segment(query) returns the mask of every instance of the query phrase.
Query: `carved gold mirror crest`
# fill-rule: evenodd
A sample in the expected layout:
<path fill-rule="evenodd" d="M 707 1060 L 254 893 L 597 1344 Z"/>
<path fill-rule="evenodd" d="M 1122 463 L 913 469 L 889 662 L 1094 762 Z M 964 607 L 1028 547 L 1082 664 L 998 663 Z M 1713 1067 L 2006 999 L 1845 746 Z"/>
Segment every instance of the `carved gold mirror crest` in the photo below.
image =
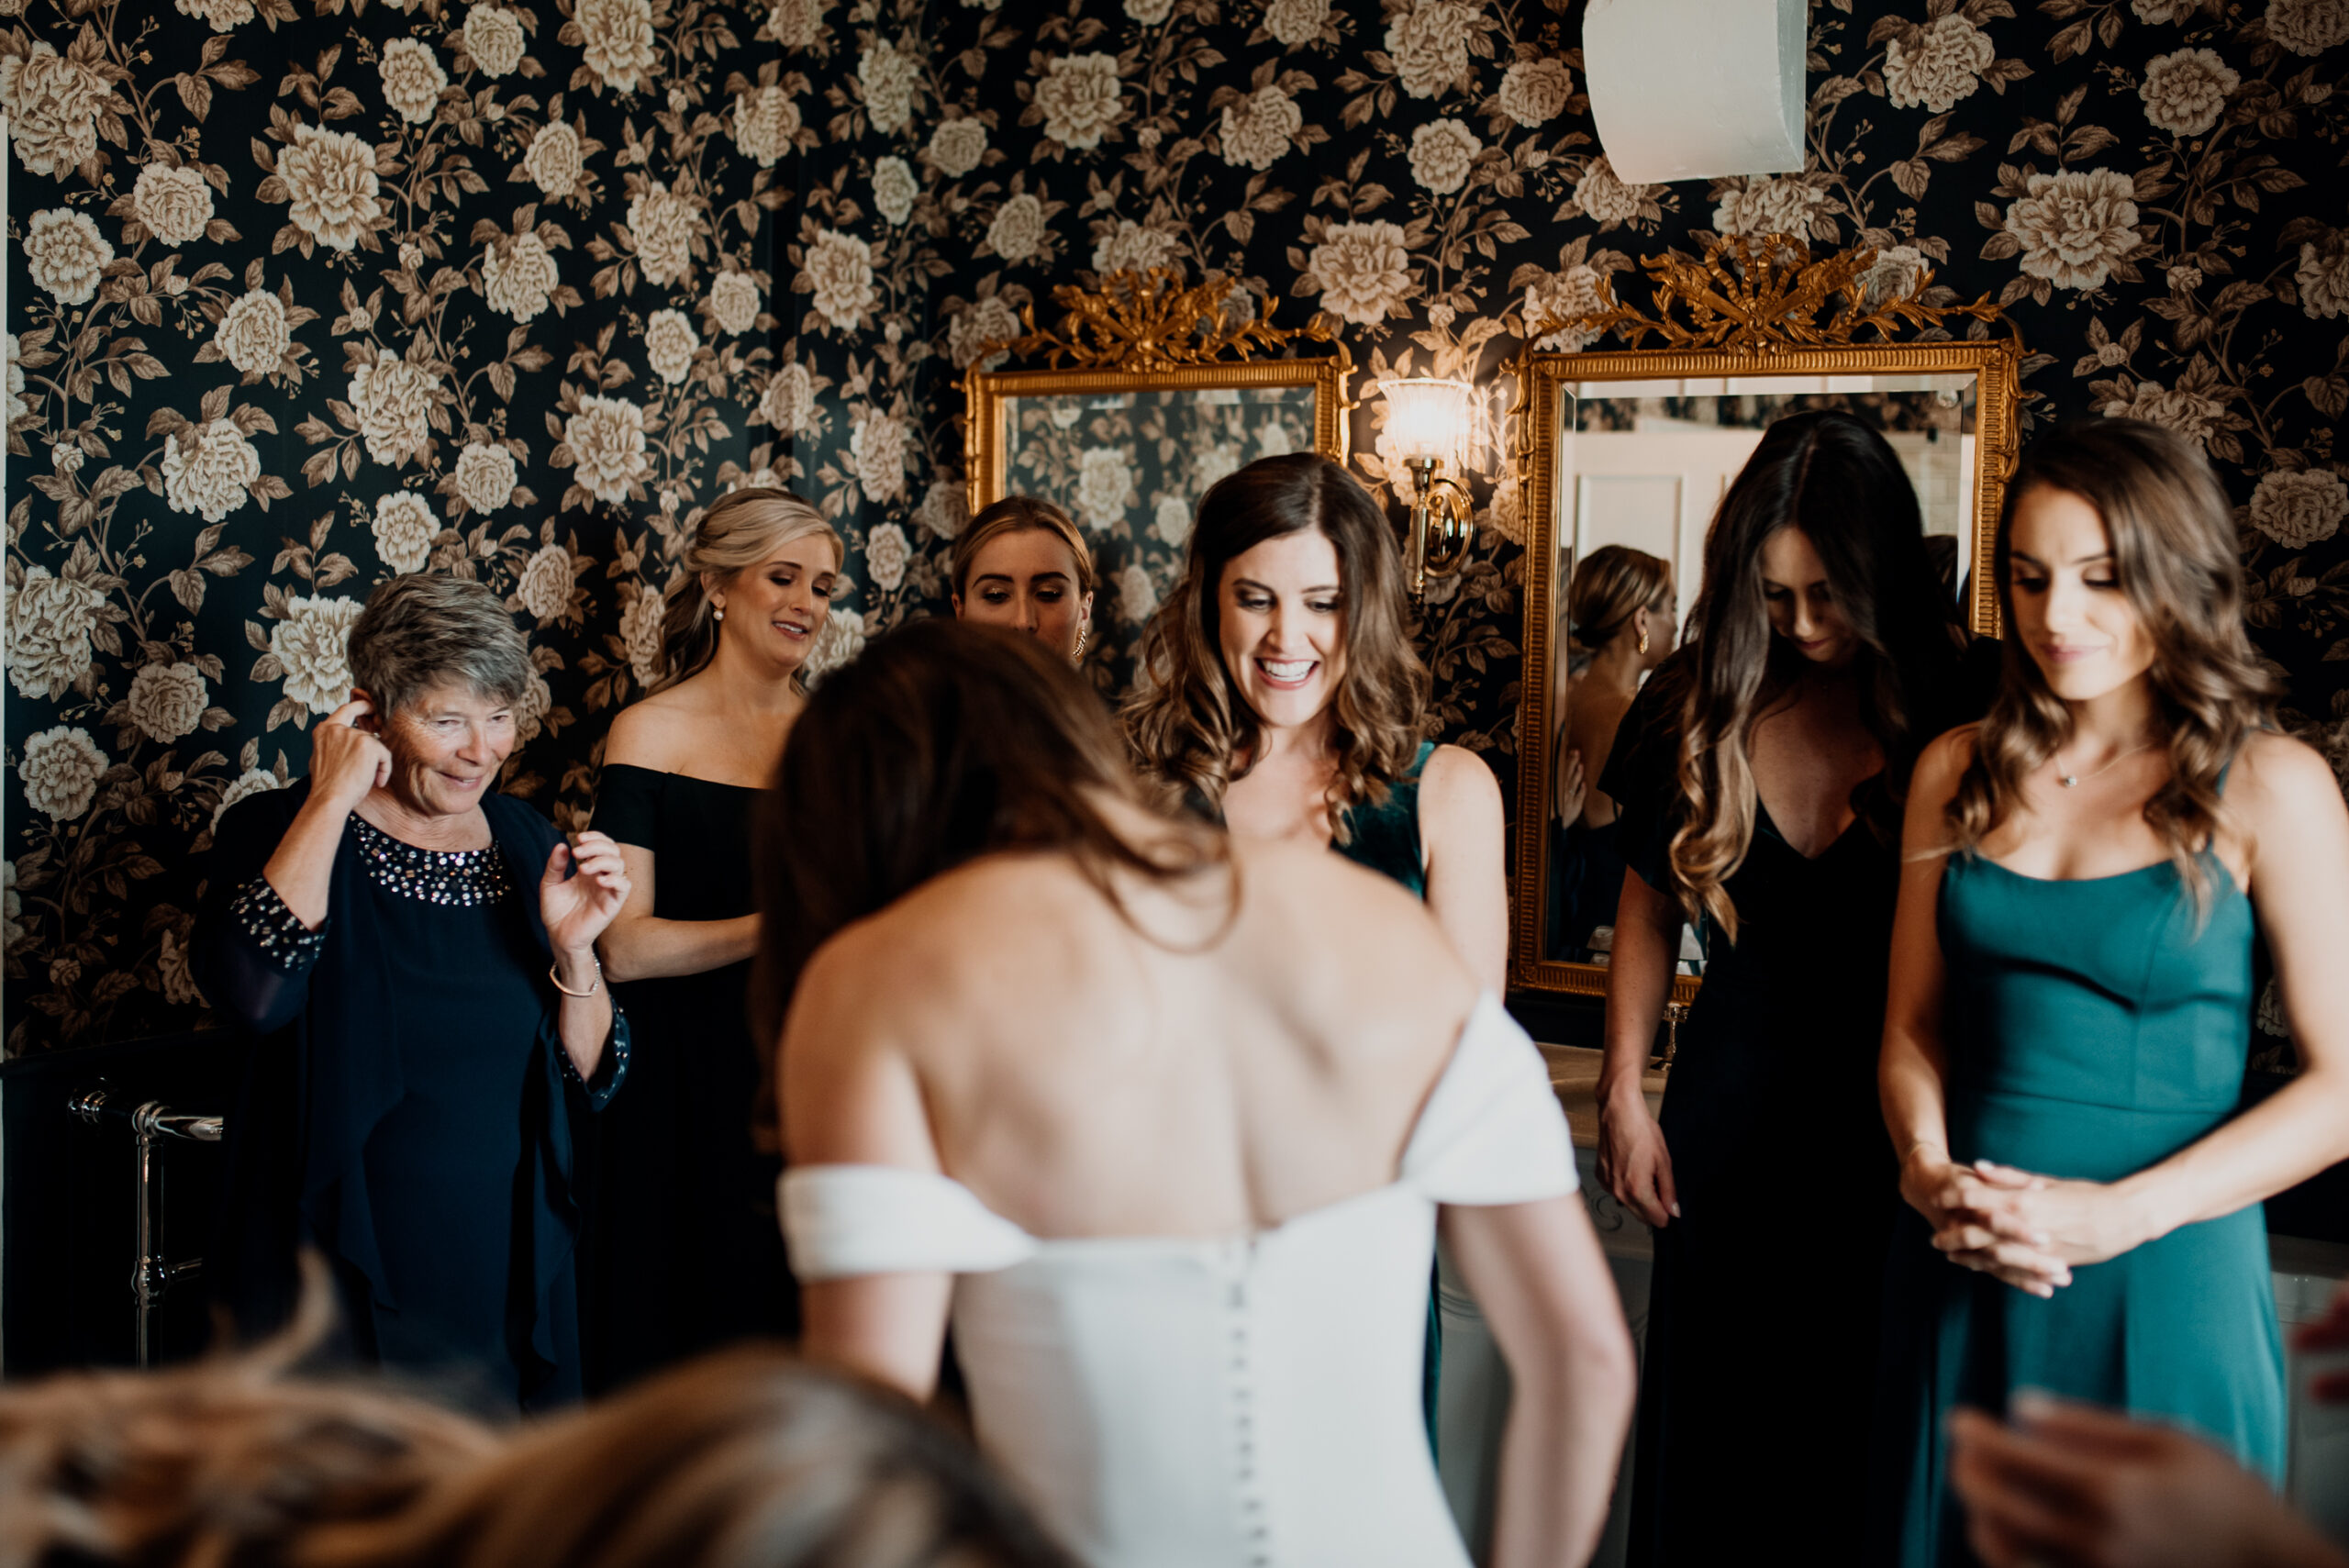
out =
<path fill-rule="evenodd" d="M 1923 265 L 1862 249 L 1819 257 L 1785 237 L 1730 237 L 1698 260 L 1671 254 L 1641 263 L 1652 284 L 1646 310 L 1621 302 L 1602 280 L 1595 309 L 1534 324 L 1513 367 L 1518 384 L 1513 446 L 1529 518 L 1512 925 L 1512 984 L 1535 990 L 1603 995 L 1614 902 L 1612 891 L 1574 882 L 1589 865 L 1557 817 L 1555 793 L 1573 655 L 1562 617 L 1574 564 L 1596 548 L 1619 543 L 1662 557 L 1672 566 L 1677 625 L 1685 625 L 1697 591 L 1704 536 L 1728 484 L 1774 419 L 1804 408 L 1843 407 L 1883 429 L 1916 484 L 1928 536 L 1945 536 L 1952 589 L 1976 635 L 1998 635 L 1997 598 L 1987 572 L 2006 480 L 2016 458 L 2021 344 L 1992 303 L 1960 303 Z M 1670 999 L 1687 1005 L 1701 984 L 1701 945 L 1685 944 Z M 1593 344 L 1610 333 L 1631 347 L 1545 351 L 1545 339 Z M 1980 336 L 1954 338 L 1952 324 Z"/>

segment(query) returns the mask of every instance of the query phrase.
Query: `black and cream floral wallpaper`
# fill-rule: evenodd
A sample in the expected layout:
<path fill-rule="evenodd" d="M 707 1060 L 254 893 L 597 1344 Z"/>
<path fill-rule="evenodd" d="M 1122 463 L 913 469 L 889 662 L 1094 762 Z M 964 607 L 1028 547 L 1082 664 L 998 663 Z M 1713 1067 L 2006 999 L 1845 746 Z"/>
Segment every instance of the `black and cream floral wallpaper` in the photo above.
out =
<path fill-rule="evenodd" d="M 2036 352 L 2027 384 L 2033 417 L 2122 410 L 2179 428 L 2204 444 L 2238 497 L 2258 639 L 2290 679 L 2291 716 L 2349 776 L 2349 495 L 2332 429 L 2349 402 L 2348 0 L 1817 0 L 1811 17 L 1809 166 L 1799 175 L 1641 187 L 1614 176 L 1583 96 L 1579 0 L 0 0 L 0 101 L 13 120 L 7 339 L 6 1046 L 14 1053 L 162 1031 L 198 1018 L 184 957 L 199 850 L 222 803 L 300 773 L 308 727 L 346 684 L 340 639 L 362 595 L 394 571 L 462 571 L 495 584 L 533 630 L 541 676 L 509 784 L 571 822 L 588 806 L 595 743 L 642 683 L 667 564 L 696 506 L 747 476 L 793 484 L 840 520 L 854 557 L 821 657 L 837 663 L 880 628 L 942 604 L 945 548 L 962 523 L 958 374 L 1054 284 L 1143 264 L 1225 272 L 1294 322 L 1328 311 L 1368 373 L 1492 371 L 1527 324 L 1665 248 L 1772 229 L 1882 248 L 1888 276 L 1930 264 L 1958 294 L 2003 301 Z M 1507 483 L 1494 494 L 1470 567 L 1431 605 L 1421 640 L 1439 674 L 1443 730 L 1508 764 L 1517 691 L 1522 516 Z M 1130 638 L 1170 550 L 1096 602 L 1100 635 Z M 1355 430 L 1364 477 L 1382 481 L 1373 406 Z"/>

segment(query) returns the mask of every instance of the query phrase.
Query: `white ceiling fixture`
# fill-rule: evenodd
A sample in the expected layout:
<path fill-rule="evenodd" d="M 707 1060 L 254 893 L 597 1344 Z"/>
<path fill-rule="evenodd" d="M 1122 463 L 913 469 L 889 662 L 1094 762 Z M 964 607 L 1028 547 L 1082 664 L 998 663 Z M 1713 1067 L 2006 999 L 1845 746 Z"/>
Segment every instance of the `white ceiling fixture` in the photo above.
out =
<path fill-rule="evenodd" d="M 1804 166 L 1806 0 L 1591 0 L 1584 28 L 1585 71 L 1600 143 L 1620 180 L 1635 183 L 1798 172 Z"/>

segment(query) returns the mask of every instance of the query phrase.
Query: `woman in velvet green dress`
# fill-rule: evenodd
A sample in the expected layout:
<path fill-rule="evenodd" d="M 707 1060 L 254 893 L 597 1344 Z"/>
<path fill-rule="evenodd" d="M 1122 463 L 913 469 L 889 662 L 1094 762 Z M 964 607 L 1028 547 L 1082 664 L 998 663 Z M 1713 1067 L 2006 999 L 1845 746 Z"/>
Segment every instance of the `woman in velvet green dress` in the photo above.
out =
<path fill-rule="evenodd" d="M 1894 1249 L 1882 1443 L 1892 1470 L 1872 1492 L 1887 1502 L 1872 1560 L 1914 1567 L 1973 1562 L 1947 1483 L 1947 1413 L 1960 1403 L 1997 1409 L 2025 1387 L 2180 1423 L 2280 1480 L 2287 1402 L 2260 1201 L 2349 1154 L 2349 978 L 2336 954 L 2349 926 L 2349 811 L 2322 757 L 2265 726 L 2270 689 L 2243 630 L 2232 507 L 2199 453 L 2166 429 L 2118 419 L 2056 432 L 2028 452 L 2012 485 L 1993 564 L 2009 627 L 2002 688 L 1985 720 L 1941 738 L 1920 762 L 1909 803 L 1880 1080 L 1905 1197 L 1917 1215 Z M 2254 910 L 2266 933 L 2303 1071 L 2287 1089 L 2237 1114 L 2248 1032 Z"/>

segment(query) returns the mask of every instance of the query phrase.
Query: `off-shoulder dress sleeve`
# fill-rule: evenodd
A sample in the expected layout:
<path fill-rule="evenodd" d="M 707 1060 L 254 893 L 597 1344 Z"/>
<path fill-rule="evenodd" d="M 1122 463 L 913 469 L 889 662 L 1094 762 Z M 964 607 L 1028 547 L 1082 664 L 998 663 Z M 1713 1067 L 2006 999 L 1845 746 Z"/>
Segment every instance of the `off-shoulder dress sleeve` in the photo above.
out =
<path fill-rule="evenodd" d="M 665 774 L 630 764 L 610 763 L 602 768 L 592 822 L 593 828 L 605 833 L 618 842 L 659 853 Z"/>
<path fill-rule="evenodd" d="M 1621 720 L 1598 787 L 1617 804 L 1616 834 L 1625 862 L 1653 890 L 1667 889 L 1669 846 L 1677 825 L 1679 796 L 1678 773 L 1679 727 L 1678 704 L 1672 696 L 1662 671 L 1644 684 Z"/>

